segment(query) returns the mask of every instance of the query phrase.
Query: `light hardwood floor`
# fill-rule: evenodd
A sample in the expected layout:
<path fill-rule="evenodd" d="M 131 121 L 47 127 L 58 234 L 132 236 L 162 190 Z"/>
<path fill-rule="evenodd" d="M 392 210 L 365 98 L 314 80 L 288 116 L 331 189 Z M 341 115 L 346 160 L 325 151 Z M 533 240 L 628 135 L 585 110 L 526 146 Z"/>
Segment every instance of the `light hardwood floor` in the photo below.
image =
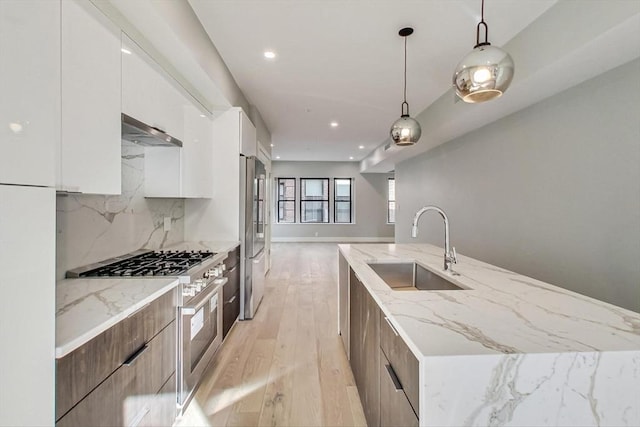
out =
<path fill-rule="evenodd" d="M 254 320 L 237 322 L 210 366 L 194 398 L 177 426 L 365 426 L 366 422 L 355 384 L 337 329 L 337 245 L 325 243 L 278 243 L 272 245 L 272 267 L 266 278 L 265 295 Z"/>

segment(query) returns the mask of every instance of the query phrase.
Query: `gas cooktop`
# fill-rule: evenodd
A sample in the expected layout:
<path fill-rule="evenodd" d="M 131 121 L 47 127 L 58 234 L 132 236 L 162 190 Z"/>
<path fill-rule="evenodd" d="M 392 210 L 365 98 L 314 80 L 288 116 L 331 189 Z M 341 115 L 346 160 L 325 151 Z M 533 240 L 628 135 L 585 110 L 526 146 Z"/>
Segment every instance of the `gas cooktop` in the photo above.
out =
<path fill-rule="evenodd" d="M 207 251 L 138 251 L 121 257 L 111 259 L 95 264 L 67 271 L 66 278 L 92 277 L 133 277 L 156 276 L 178 276 L 184 274 L 190 269 L 213 257 L 216 253 Z"/>

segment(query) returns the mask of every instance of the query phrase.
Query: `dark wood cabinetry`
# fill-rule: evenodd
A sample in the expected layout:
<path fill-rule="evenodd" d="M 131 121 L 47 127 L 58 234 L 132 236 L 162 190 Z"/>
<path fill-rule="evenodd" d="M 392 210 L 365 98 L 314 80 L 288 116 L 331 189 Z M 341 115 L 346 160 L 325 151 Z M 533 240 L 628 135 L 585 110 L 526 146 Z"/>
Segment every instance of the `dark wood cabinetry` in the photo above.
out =
<path fill-rule="evenodd" d="M 226 270 L 225 275 L 228 279 L 223 289 L 223 340 L 240 314 L 240 309 L 240 246 L 231 251 L 224 262 Z"/>
<path fill-rule="evenodd" d="M 380 319 L 380 341 L 381 363 L 380 367 L 381 389 L 381 426 L 412 425 L 418 425 L 419 411 L 419 362 L 386 317 L 382 315 Z"/>
<path fill-rule="evenodd" d="M 123 320 L 74 351 L 56 362 L 56 426 L 99 426 L 173 424 L 176 412 L 176 385 L 175 380 L 176 358 L 176 304 L 177 290 L 172 290 Z M 167 394 L 172 397 L 160 399 L 158 393 Z"/>
<path fill-rule="evenodd" d="M 339 274 L 339 285 L 340 291 L 339 300 L 341 305 L 348 303 L 348 310 L 340 308 L 340 331 L 343 339 L 348 336 L 348 356 L 368 426 L 419 426 L 419 362 L 407 345 L 384 315 L 376 302 L 351 268 L 347 267 L 348 275 L 348 287 L 346 283 L 347 274 Z M 349 292 L 341 292 L 345 287 Z"/>
<path fill-rule="evenodd" d="M 349 315 L 350 323 L 349 341 L 350 345 L 350 362 L 366 418 L 369 426 L 380 426 L 380 385 L 379 380 L 380 336 L 379 332 L 380 320 L 380 309 L 365 287 L 358 279 L 353 271 L 350 271 L 350 311 Z"/>

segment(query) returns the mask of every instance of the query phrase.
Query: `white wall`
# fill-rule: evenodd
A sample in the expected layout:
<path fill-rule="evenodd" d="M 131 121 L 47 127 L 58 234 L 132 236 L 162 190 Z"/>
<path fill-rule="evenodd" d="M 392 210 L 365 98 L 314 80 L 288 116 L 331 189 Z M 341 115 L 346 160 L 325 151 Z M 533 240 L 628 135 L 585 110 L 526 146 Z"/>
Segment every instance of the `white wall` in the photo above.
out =
<path fill-rule="evenodd" d="M 354 178 L 355 224 L 277 224 L 277 208 L 273 209 L 272 241 L 296 240 L 314 241 L 393 241 L 394 227 L 386 223 L 387 189 L 387 180 L 393 174 L 360 174 L 358 162 L 295 162 L 273 161 L 272 166 L 272 175 L 274 179 L 279 177 L 286 178 L 298 177 L 319 178 Z M 333 181 L 330 181 L 330 192 L 333 193 Z M 299 196 L 299 179 L 296 190 Z M 276 195 L 273 202 L 277 201 Z"/>
<path fill-rule="evenodd" d="M 450 217 L 452 243 L 460 253 L 636 311 L 640 310 L 640 61 L 635 60 L 528 108 L 396 165 L 396 187 L 398 204 L 396 238 L 397 242 L 408 242 L 412 217 L 419 207 L 429 204 L 439 205 Z M 419 240 L 443 246 L 443 225 L 439 216 L 428 213 L 421 219 Z"/>

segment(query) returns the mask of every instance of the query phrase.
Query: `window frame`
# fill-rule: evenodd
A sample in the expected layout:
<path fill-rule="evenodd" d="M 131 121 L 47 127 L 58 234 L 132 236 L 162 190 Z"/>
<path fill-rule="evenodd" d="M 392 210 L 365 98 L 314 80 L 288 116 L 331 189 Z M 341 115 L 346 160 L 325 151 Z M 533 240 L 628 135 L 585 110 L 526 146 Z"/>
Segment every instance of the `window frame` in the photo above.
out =
<path fill-rule="evenodd" d="M 333 224 L 354 224 L 353 195 L 354 179 L 351 177 L 341 178 L 343 177 L 333 177 L 334 183 L 333 190 L 334 188 L 333 197 Z M 337 200 L 337 180 L 349 180 L 349 200 L 347 201 Z M 337 210 L 336 207 L 337 203 L 349 203 L 349 222 L 337 221 L 336 218 L 336 214 Z"/>
<path fill-rule="evenodd" d="M 297 195 L 297 179 L 293 177 L 278 177 L 276 186 L 277 190 L 277 204 L 276 208 L 277 212 L 277 224 L 293 224 L 297 223 L 296 201 Z M 280 182 L 285 180 L 292 180 L 293 182 L 294 194 L 293 199 L 282 199 L 280 196 Z M 294 214 L 293 217 L 293 221 L 282 221 L 280 215 L 280 207 L 282 202 L 293 202 L 293 210 Z"/>
<path fill-rule="evenodd" d="M 328 224 L 332 223 L 331 219 L 331 215 L 330 204 L 331 199 L 330 178 L 322 178 L 304 177 L 300 177 L 300 188 L 299 197 L 300 195 L 299 204 L 300 213 L 299 224 Z M 319 202 L 326 203 L 327 210 L 327 214 L 326 221 L 303 221 L 303 212 L 304 214 L 303 205 L 304 202 Z M 305 200 L 303 193 L 303 181 L 325 181 L 327 190 L 327 199 L 317 200 Z"/>
<path fill-rule="evenodd" d="M 396 190 L 395 186 L 396 180 L 395 182 L 395 177 L 389 177 L 387 181 L 387 224 L 395 224 L 395 214 L 397 210 L 396 199 L 395 194 Z M 394 205 L 394 221 L 390 221 L 390 214 L 391 210 L 390 208 L 392 202 Z M 395 198 L 391 199 L 390 194 L 390 182 L 393 181 L 394 189 L 394 197 Z"/>

